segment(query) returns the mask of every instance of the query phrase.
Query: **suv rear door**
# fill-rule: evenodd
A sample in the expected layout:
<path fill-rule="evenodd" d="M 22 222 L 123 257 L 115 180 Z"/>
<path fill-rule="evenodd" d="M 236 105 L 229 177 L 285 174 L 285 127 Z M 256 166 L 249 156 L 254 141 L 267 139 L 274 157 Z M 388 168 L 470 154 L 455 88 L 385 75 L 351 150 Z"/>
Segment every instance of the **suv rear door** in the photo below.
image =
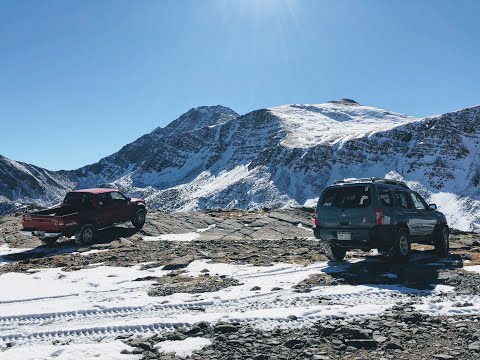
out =
<path fill-rule="evenodd" d="M 333 186 L 325 189 L 320 200 L 317 208 L 318 214 L 318 225 L 323 228 L 369 228 L 375 225 L 375 214 L 373 210 L 373 194 L 374 190 L 372 186 L 361 184 L 355 184 L 357 185 Z"/>

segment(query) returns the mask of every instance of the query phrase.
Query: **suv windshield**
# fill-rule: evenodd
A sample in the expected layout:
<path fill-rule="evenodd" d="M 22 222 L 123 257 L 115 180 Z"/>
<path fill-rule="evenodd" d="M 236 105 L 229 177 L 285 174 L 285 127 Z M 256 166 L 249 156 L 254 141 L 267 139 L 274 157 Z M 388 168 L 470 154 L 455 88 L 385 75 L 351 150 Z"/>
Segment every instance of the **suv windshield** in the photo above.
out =
<path fill-rule="evenodd" d="M 326 207 L 349 208 L 361 208 L 368 207 L 371 203 L 371 190 L 369 186 L 349 186 L 347 187 L 335 187 L 327 189 L 324 194 L 322 201 L 322 206 Z"/>

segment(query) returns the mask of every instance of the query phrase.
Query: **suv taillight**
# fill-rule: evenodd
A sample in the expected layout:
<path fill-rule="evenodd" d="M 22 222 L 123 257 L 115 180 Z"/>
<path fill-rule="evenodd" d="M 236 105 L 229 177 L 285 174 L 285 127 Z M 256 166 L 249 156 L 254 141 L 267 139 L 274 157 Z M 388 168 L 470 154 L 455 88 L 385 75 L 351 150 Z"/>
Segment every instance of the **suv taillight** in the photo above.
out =
<path fill-rule="evenodd" d="M 377 207 L 375 211 L 376 219 L 375 223 L 378 225 L 383 225 L 384 223 L 384 215 L 381 209 Z"/>
<path fill-rule="evenodd" d="M 319 211 L 315 210 L 314 225 L 317 226 L 319 224 L 318 219 L 318 212 Z"/>

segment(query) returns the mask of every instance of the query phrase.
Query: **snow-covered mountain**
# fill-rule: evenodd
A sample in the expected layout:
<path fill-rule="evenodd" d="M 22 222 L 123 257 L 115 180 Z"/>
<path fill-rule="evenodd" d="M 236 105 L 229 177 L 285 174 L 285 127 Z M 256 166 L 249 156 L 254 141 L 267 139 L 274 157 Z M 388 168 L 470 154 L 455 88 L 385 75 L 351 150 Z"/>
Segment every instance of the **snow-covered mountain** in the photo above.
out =
<path fill-rule="evenodd" d="M 52 174 L 70 179 L 60 191 L 65 191 L 70 185 L 81 188 L 108 184 L 145 198 L 150 206 L 167 211 L 189 210 L 205 208 L 247 208 L 278 207 L 300 204 L 313 204 L 324 186 L 339 178 L 372 176 L 402 178 L 436 204 L 449 216 L 450 225 L 463 229 L 480 229 L 480 107 L 474 107 L 438 116 L 415 118 L 363 105 L 345 99 L 316 105 L 288 105 L 254 111 L 242 116 L 227 108 L 219 106 L 192 109 L 164 128 L 158 128 L 97 163 L 74 171 Z"/>
<path fill-rule="evenodd" d="M 55 172 L 31 165 L 12 160 L 0 155 L 0 214 L 13 211 L 25 203 L 34 203 L 43 206 L 51 205 L 62 200 L 66 192 L 74 187 L 75 183 L 70 180 L 64 172 Z"/>

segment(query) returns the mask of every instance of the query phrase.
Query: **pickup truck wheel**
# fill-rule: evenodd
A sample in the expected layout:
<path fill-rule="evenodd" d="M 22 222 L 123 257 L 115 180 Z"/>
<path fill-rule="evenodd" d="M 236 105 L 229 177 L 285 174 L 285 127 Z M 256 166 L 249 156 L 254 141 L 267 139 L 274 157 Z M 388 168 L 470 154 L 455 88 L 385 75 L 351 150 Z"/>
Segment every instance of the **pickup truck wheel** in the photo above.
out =
<path fill-rule="evenodd" d="M 404 230 L 399 230 L 397 237 L 394 243 L 393 250 L 392 248 L 391 255 L 392 253 L 394 259 L 398 261 L 407 261 L 411 253 L 411 245 L 410 240 L 408 236 L 408 233 Z"/>
<path fill-rule="evenodd" d="M 443 256 L 448 256 L 449 252 L 449 232 L 447 227 L 446 226 L 442 226 L 439 230 L 437 230 L 435 235 L 434 238 L 434 244 L 435 252 L 438 256 L 445 257 Z"/>
<path fill-rule="evenodd" d="M 333 245 L 329 244 L 324 244 L 323 246 L 323 250 L 328 259 L 332 261 L 341 261 L 345 258 L 346 254 L 346 249 Z"/>
<path fill-rule="evenodd" d="M 144 209 L 141 209 L 137 210 L 132 220 L 132 223 L 135 228 L 139 229 L 143 228 L 146 218 L 146 212 Z"/>
<path fill-rule="evenodd" d="M 77 245 L 84 245 L 93 242 L 95 234 L 95 228 L 90 224 L 86 224 L 81 227 L 79 231 L 75 234 L 75 241 Z"/>

